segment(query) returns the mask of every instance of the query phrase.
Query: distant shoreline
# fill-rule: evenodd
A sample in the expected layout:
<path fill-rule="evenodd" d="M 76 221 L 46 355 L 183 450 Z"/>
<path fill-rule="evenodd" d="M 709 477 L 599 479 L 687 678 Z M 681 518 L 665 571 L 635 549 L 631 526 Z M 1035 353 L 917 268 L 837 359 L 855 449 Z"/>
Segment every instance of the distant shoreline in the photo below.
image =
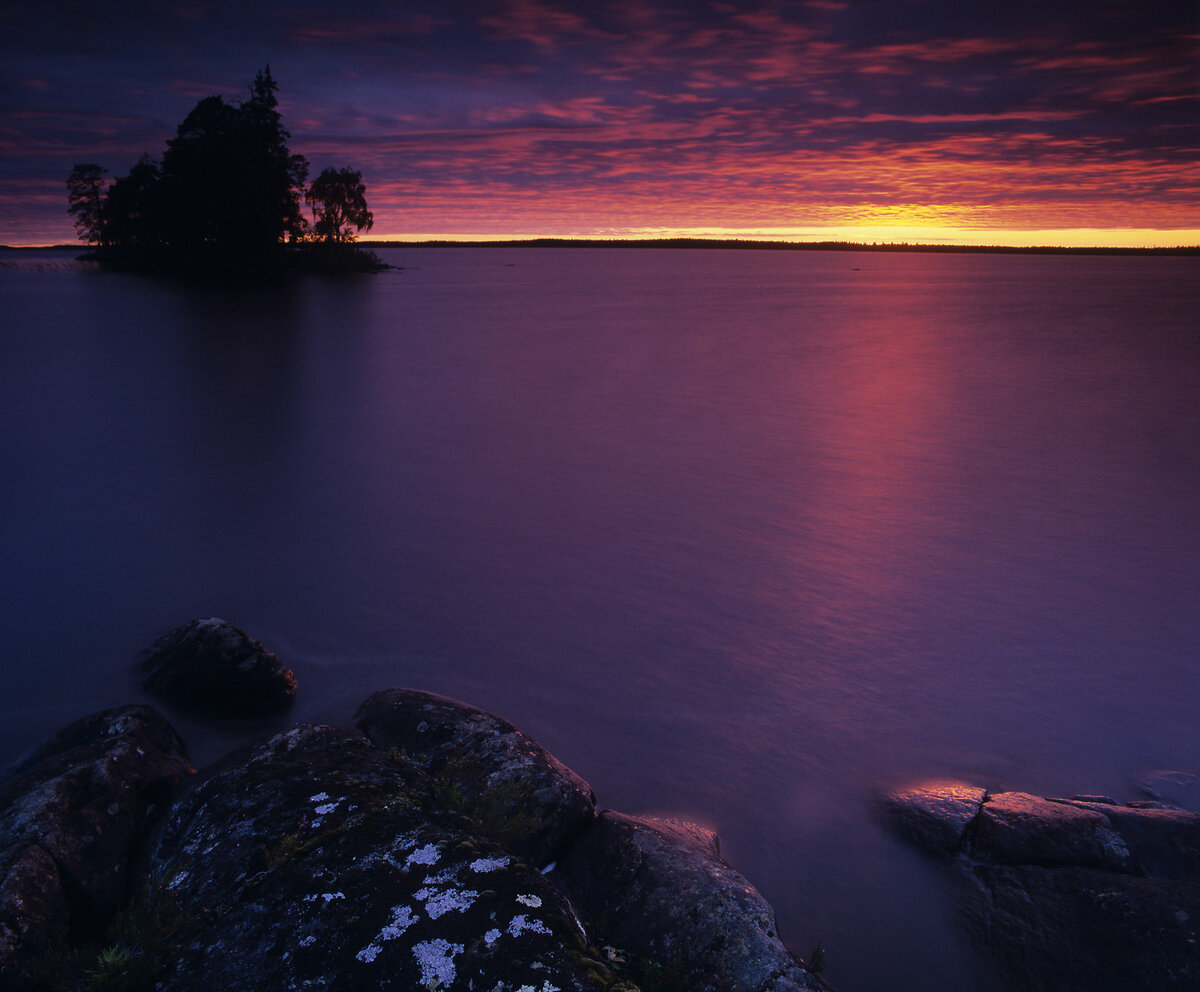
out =
<path fill-rule="evenodd" d="M 533 238 L 484 241 L 430 240 L 414 241 L 361 240 L 355 243 L 357 247 L 369 249 L 421 247 L 518 248 L 594 248 L 722 250 L 815 251 L 1015 254 L 1149 256 L 1200 256 L 1200 245 L 1164 247 L 1093 247 L 989 245 L 985 246 L 912 243 L 803 242 L 769 241 L 742 239 L 671 238 L 657 239 L 603 239 Z M 88 245 L 58 244 L 42 246 L 20 246 L 0 245 L 0 251 L 51 251 L 74 250 L 82 253 L 91 250 Z"/>

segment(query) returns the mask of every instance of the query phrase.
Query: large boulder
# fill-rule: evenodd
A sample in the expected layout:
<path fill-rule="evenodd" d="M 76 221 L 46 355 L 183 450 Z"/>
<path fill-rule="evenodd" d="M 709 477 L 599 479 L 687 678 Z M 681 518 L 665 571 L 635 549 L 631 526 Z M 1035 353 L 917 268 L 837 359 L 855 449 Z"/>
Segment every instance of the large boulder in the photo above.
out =
<path fill-rule="evenodd" d="M 1200 814 L 1143 803 L 1121 804 L 1107 797 L 1044 798 L 1021 793 L 985 795 L 975 815 L 963 824 L 963 806 L 945 803 L 936 789 L 898 791 L 884 800 L 896 825 L 925 848 L 957 858 L 960 878 L 959 910 L 970 936 L 992 957 L 1010 987 L 1062 990 L 1127 989 L 1188 990 L 1200 987 Z M 904 826 L 919 822 L 928 827 L 915 831 Z"/>
<path fill-rule="evenodd" d="M 128 896 L 131 866 L 152 811 L 163 808 L 173 789 L 192 772 L 182 741 L 162 716 L 150 706 L 136 705 L 102 711 L 70 724 L 0 777 L 0 986 L 16 989 L 29 985 L 39 960 L 61 955 L 69 939 L 78 940 L 100 935 Z"/>
<path fill-rule="evenodd" d="M 695 992 L 787 992 L 828 988 L 823 981 L 807 969 L 780 941 L 772 909 L 751 884 L 720 857 L 716 834 L 693 825 L 659 818 L 640 818 L 605 810 L 552 874 L 587 919 L 597 922 L 598 935 L 610 949 L 609 953 L 627 960 L 635 979 Z"/>
<path fill-rule="evenodd" d="M 262 717 L 282 713 L 292 704 L 296 691 L 296 681 L 292 672 L 274 655 L 236 626 L 218 618 L 194 620 L 171 631 L 154 643 L 140 658 L 139 668 L 145 690 L 184 710 L 221 717 Z"/>
<path fill-rule="evenodd" d="M 464 812 L 476 820 L 484 832 L 539 868 L 556 861 L 594 820 L 595 795 L 588 784 L 531 738 L 505 720 L 477 708 L 440 695 L 409 689 L 389 689 L 371 695 L 358 709 L 353 724 L 381 749 L 392 749 L 420 765 L 429 775 L 439 804 Z"/>
<path fill-rule="evenodd" d="M 226 988 L 246 991 L 309 988 L 355 991 L 367 988 L 589 992 L 625 988 L 591 948 L 569 904 L 545 877 L 480 832 L 469 818 L 435 807 L 428 775 L 397 752 L 382 751 L 350 729 L 301 725 L 241 751 L 222 763 L 174 807 L 156 842 L 150 862 L 151 888 L 171 901 L 180 924 L 158 953 L 156 986 L 164 992 Z"/>

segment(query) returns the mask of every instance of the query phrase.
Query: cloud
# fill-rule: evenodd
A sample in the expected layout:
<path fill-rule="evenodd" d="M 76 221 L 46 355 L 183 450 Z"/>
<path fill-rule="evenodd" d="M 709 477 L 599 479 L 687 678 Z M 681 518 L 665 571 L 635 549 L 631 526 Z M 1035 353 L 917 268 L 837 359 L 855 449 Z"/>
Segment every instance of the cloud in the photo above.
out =
<path fill-rule="evenodd" d="M 1082 15 L 1030 3 L 987 9 L 935 0 L 923 4 L 718 1 L 703 4 L 608 0 L 586 5 L 548 0 L 415 0 L 402 6 L 380 0 L 339 7 L 316 0 L 269 1 L 229 8 L 198 2 L 164 7 L 140 0 L 107 12 L 81 2 L 6 9 L 0 37 L 0 189 L 9 198 L 0 217 L 0 242 L 19 227 L 63 230 L 61 178 L 75 161 L 97 160 L 119 175 L 145 150 L 157 154 L 196 99 L 215 92 L 236 99 L 261 63 L 272 62 L 293 147 L 315 163 L 362 168 L 380 230 L 399 230 L 417 216 L 432 231 L 439 212 L 448 229 L 515 223 L 561 234 L 568 222 L 598 227 L 739 223 L 763 228 L 782 216 L 796 223 L 923 209 L 933 218 L 1018 217 L 1035 226 L 1075 226 L 1083 216 L 1175 219 L 1200 227 L 1200 100 L 1195 85 L 1198 39 L 1179 3 L 1097 1 Z"/>

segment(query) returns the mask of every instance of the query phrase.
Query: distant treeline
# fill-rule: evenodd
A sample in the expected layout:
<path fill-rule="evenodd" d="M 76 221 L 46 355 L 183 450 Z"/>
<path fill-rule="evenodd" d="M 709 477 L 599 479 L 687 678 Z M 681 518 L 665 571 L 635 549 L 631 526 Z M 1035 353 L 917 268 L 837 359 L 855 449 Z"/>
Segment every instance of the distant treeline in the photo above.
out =
<path fill-rule="evenodd" d="M 369 229 L 373 222 L 360 172 L 349 169 L 326 169 L 308 186 L 309 165 L 304 156 L 292 153 L 277 105 L 277 86 L 268 66 L 257 74 L 244 101 L 228 103 L 216 95 L 202 99 L 180 124 L 159 161 L 144 154 L 127 175 L 107 184 L 105 168 L 93 163 L 76 164 L 67 180 L 68 207 L 81 240 L 96 247 L 97 258 L 114 265 L 135 267 L 224 268 L 255 271 L 264 268 L 381 268 L 374 254 L 349 247 L 357 232 Z M 303 214 L 302 203 L 311 207 L 312 222 Z"/>
<path fill-rule="evenodd" d="M 433 240 L 417 242 L 362 242 L 371 246 L 494 247 L 715 249 L 805 251 L 968 253 L 1088 255 L 1152 255 L 1191 256 L 1200 255 L 1200 246 L 1150 247 L 980 246 L 948 245 L 913 243 L 865 243 L 838 241 L 804 242 L 766 241 L 747 239 L 670 238 L 656 239 L 603 239 L 536 238 L 490 241 Z"/>

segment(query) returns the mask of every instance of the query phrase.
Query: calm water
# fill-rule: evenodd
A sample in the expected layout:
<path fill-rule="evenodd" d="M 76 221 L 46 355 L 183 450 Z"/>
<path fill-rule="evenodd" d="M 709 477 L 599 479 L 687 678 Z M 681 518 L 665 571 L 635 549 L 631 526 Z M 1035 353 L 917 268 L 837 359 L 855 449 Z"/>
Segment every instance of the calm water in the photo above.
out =
<path fill-rule="evenodd" d="M 296 717 L 345 721 L 368 691 L 403 684 L 448 693 L 510 717 L 581 773 L 612 808 L 685 814 L 718 828 L 726 854 L 775 904 L 784 934 L 804 954 L 820 939 L 839 990 L 980 988 L 976 961 L 958 945 L 940 873 L 873 823 L 867 802 L 877 786 L 951 775 L 999 789 L 1133 796 L 1138 773 L 1153 766 L 1200 770 L 1200 333 L 1200 259 L 409 247 L 384 252 L 404 271 L 250 291 L 190 289 L 20 256 L 0 256 L 4 692 L 0 701 L 0 762 L 87 710 L 140 698 L 128 663 L 156 634 L 197 615 L 236 620 L 292 664 L 302 685 Z M 254 731 L 178 722 L 199 761 Z"/>

